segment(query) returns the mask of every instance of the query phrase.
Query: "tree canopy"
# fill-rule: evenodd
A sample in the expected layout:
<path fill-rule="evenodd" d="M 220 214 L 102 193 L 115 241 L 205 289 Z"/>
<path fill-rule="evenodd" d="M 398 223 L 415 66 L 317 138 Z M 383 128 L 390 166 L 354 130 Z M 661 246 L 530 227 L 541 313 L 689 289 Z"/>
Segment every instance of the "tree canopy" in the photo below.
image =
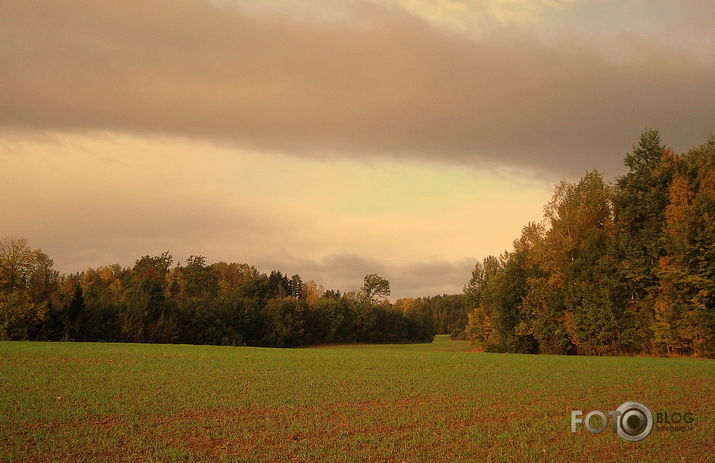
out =
<path fill-rule="evenodd" d="M 143 256 L 130 268 L 112 265 L 68 275 L 60 275 L 52 269 L 53 262 L 43 251 L 31 249 L 25 239 L 8 239 L 0 240 L 0 339 L 146 342 L 265 346 L 280 347 L 337 342 L 430 342 L 433 335 L 431 328 L 408 316 L 385 300 L 389 292 L 389 281 L 374 274 L 365 276 L 364 294 L 342 294 L 338 291 L 326 290 L 313 281 L 305 283 L 299 275 L 288 276 L 277 270 L 267 275 L 247 264 L 218 262 L 208 265 L 204 256 L 193 256 L 175 266 L 169 251 L 157 256 Z"/>
<path fill-rule="evenodd" d="M 715 138 L 683 154 L 676 154 L 664 146 L 657 131 L 648 129 L 624 159 L 629 171 L 609 185 L 597 171 L 588 172 L 575 184 L 563 182 L 557 186 L 540 223 L 528 224 L 510 250 L 497 257 L 490 256 L 477 264 L 464 292 L 472 307 L 466 329 L 467 339 L 489 351 L 596 354 L 641 353 L 715 356 Z"/>

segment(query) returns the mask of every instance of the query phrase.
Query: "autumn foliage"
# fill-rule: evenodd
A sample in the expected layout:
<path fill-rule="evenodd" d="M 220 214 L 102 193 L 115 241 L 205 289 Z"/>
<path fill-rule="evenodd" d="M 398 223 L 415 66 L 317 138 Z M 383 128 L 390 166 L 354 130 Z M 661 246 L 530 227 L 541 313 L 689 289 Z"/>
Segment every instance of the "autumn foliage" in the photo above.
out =
<path fill-rule="evenodd" d="M 646 130 L 625 161 L 630 171 L 609 185 L 597 171 L 588 172 L 577 184 L 563 182 L 558 185 L 540 223 L 527 224 L 511 250 L 478 263 L 465 290 L 472 306 L 466 333 L 469 340 L 488 351 L 602 355 L 628 353 L 715 356 L 715 138 L 684 154 L 676 154 L 663 147 L 658 131 Z"/>
<path fill-rule="evenodd" d="M 362 291 L 341 294 L 337 291 L 325 290 L 313 281 L 304 283 L 299 275 L 287 276 L 276 270 L 266 275 L 250 265 L 220 262 L 208 265 L 203 256 L 192 256 L 183 264 L 173 265 L 173 259 L 168 252 L 158 256 L 145 256 L 137 260 L 133 268 L 111 265 L 63 276 L 52 268 L 53 262 L 43 251 L 31 249 L 25 239 L 0 239 L 0 340 L 105 341 L 269 346 L 278 347 L 340 342 L 430 342 L 433 334 L 430 328 L 405 315 L 383 298 L 390 293 L 388 281 L 374 274 L 366 276 Z"/>

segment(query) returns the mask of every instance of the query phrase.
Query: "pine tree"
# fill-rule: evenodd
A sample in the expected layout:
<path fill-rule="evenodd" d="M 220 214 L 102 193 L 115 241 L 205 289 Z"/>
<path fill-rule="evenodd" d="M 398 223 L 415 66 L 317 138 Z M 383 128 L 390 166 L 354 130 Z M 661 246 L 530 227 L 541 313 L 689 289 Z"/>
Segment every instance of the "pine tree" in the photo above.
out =
<path fill-rule="evenodd" d="M 617 191 L 614 199 L 619 258 L 620 262 L 619 268 L 628 296 L 628 306 L 624 311 L 638 320 L 636 337 L 641 349 L 651 350 L 654 324 L 654 302 L 658 279 L 656 272 L 659 260 L 663 254 L 665 209 L 669 201 L 668 190 L 674 168 L 674 155 L 663 146 L 658 130 L 648 130 L 642 132 L 638 145 L 625 157 L 625 163 L 629 168 L 629 172 L 617 179 Z"/>

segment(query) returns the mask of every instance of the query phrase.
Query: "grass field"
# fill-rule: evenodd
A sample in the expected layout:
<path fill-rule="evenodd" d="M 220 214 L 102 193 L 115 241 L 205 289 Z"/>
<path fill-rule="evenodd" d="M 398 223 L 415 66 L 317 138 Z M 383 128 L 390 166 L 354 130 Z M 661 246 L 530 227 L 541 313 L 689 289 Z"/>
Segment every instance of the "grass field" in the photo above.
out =
<path fill-rule="evenodd" d="M 111 461 L 364 462 L 541 461 L 556 462 L 653 461 L 684 462 L 715 461 L 715 361 L 698 359 L 630 358 L 492 354 L 470 352 L 469 345 L 440 336 L 430 345 L 339 346 L 328 348 L 278 349 L 175 345 L 13 342 L 0 342 L 0 461 Z M 697 417 L 692 430 L 679 432 L 653 431 L 647 439 L 634 443 L 623 441 L 610 431 L 592 435 L 582 427 L 575 433 L 570 432 L 570 410 L 612 410 L 629 399 L 644 402 L 654 411 L 691 412 Z"/>

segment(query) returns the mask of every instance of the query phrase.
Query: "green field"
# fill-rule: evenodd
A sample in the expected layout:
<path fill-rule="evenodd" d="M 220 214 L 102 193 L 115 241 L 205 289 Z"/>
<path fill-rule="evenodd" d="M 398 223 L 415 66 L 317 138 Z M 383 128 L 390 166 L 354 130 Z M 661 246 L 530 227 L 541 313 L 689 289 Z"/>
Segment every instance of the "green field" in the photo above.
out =
<path fill-rule="evenodd" d="M 14 342 L 0 342 L 0 461 L 205 461 L 264 462 L 276 461 L 325 462 L 579 461 L 701 462 L 715 460 L 715 360 L 632 357 L 589 357 L 471 353 L 468 345 L 439 336 L 433 344 L 413 345 L 340 346 L 328 348 L 284 349 L 174 345 Z M 655 411 L 692 412 L 696 417 L 692 430 L 677 432 L 654 431 L 643 442 L 624 442 L 611 431 L 593 435 L 581 427 L 576 433 L 570 433 L 570 410 L 611 410 L 627 400 L 642 401 Z"/>

